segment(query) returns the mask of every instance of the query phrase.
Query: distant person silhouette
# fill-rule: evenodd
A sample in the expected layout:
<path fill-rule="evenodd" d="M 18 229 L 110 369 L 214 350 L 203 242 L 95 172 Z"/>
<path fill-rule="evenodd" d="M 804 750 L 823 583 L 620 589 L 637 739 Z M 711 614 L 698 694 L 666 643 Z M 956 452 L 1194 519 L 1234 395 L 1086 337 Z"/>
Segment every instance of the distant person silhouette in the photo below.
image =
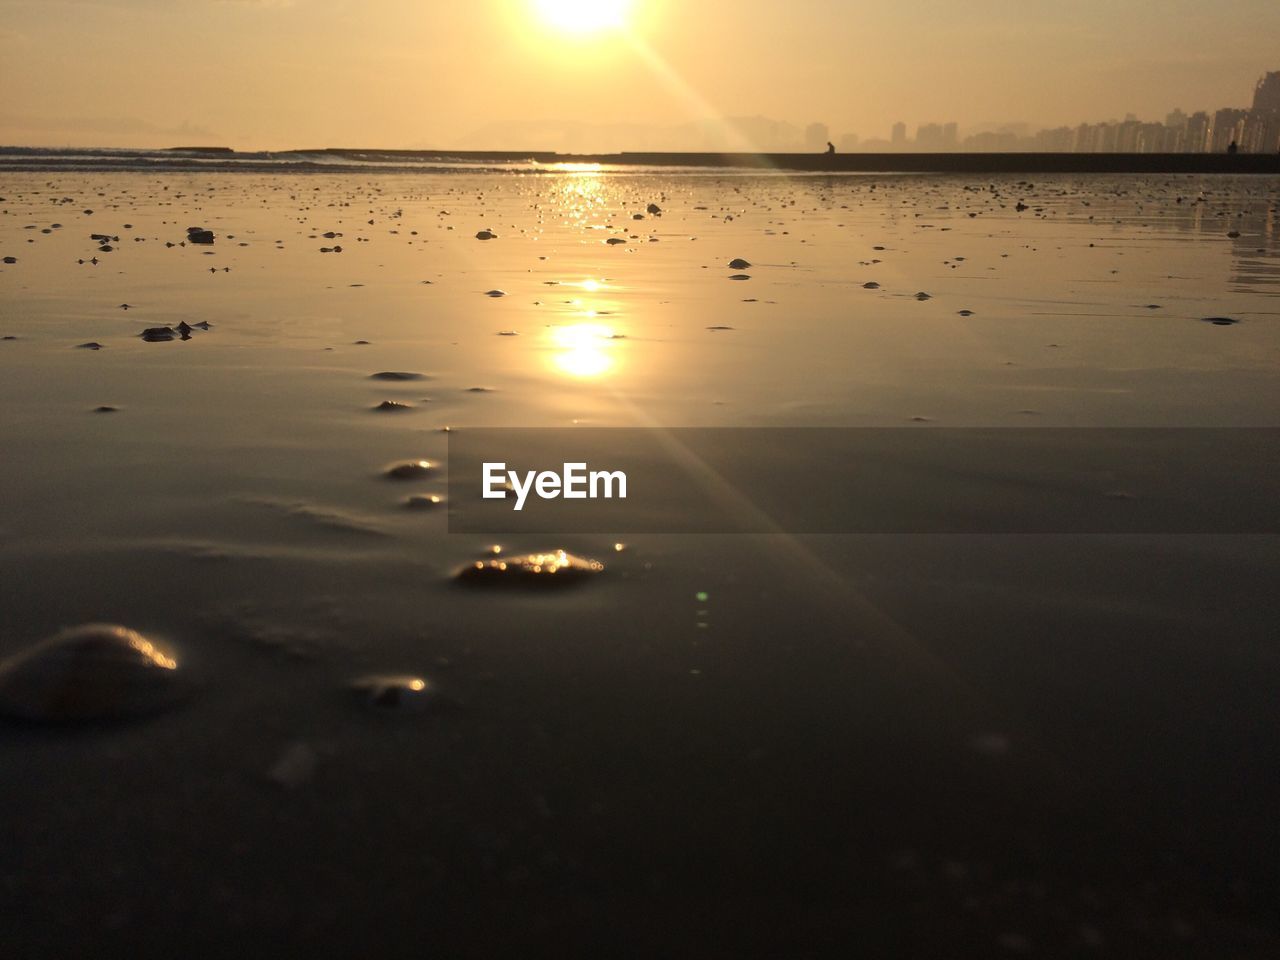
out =
<path fill-rule="evenodd" d="M 826 154 L 831 155 L 835 154 L 836 150 L 835 146 L 832 142 L 828 142 L 827 147 Z"/>
<path fill-rule="evenodd" d="M 1229 144 L 1227 148 L 1227 154 L 1236 154 L 1238 151 L 1238 147 L 1237 143 L 1233 139 Z"/>

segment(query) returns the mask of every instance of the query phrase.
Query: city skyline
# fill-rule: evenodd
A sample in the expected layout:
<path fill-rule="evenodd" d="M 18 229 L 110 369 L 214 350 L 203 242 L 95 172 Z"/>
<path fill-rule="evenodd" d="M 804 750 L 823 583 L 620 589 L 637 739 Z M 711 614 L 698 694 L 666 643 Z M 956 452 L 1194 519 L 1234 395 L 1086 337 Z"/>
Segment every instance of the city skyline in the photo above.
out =
<path fill-rule="evenodd" d="M 798 129 L 797 143 L 814 119 L 826 123 L 839 147 L 847 131 L 881 140 L 897 120 L 908 120 L 912 140 L 920 123 L 957 123 L 960 139 L 1017 121 L 1049 129 L 1127 114 L 1158 120 L 1176 108 L 1239 105 L 1259 75 L 1276 67 L 1273 38 L 1280 34 L 1280 7 L 1262 0 L 1225 0 L 1210 10 L 1188 0 L 1161 3 L 1082 0 L 1066 10 L 979 0 L 958 10 L 909 0 L 890 6 L 800 0 L 784 6 L 759 0 L 712 0 L 684 7 L 673 0 L 618 0 L 616 17 L 591 22 L 592 5 L 520 0 L 482 0 L 463 6 L 406 0 L 38 0 L 0 0 L 0 79 L 8 94 L 0 115 L 0 142 L 52 146 L 160 147 L 181 143 L 213 143 L 243 150 L 274 150 L 325 145 L 397 148 L 552 149 L 569 150 L 676 149 L 669 141 L 708 123 L 733 133 L 725 118 L 779 117 Z M 576 12 L 568 21 L 548 16 L 547 9 Z"/>
<path fill-rule="evenodd" d="M 1280 150 L 1280 69 L 1265 72 L 1254 85 L 1248 106 L 1187 111 L 1175 106 L 1160 120 L 1144 121 L 1132 112 L 1120 118 L 1049 127 L 1021 121 L 980 124 L 966 130 L 956 121 L 923 121 L 916 124 L 913 137 L 906 121 L 895 121 L 887 138 L 861 138 L 856 132 L 835 130 L 822 120 L 803 124 L 761 116 L 710 118 L 676 127 L 644 127 L 632 124 L 582 129 L 549 121 L 533 121 L 520 125 L 518 133 L 509 128 L 477 130 L 459 145 L 477 149 L 502 149 L 514 138 L 521 146 L 544 148 L 548 140 L 568 143 L 567 152 L 593 150 L 589 143 L 609 139 L 628 144 L 617 150 L 678 150 L 699 151 L 729 149 L 736 142 L 748 142 L 763 152 L 823 151 L 830 143 L 843 152 L 1074 152 L 1207 153 L 1224 152 L 1232 142 L 1244 153 L 1274 153 Z"/>

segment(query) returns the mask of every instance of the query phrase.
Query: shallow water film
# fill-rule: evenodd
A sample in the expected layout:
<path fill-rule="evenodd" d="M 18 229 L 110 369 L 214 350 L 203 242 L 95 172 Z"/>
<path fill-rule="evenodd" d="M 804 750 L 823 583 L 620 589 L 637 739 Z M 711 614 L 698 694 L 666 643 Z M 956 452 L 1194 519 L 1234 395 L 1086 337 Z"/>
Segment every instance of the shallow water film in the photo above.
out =
<path fill-rule="evenodd" d="M 63 707 L 29 710 L 0 724 L 0 938 L 5 956 L 76 956 L 136 950 L 182 956 L 193 942 L 224 948 L 287 933 L 294 944 L 356 956 L 392 929 L 454 956 L 494 956 L 546 943 L 605 956 L 811 956 L 850 942 L 922 955 L 1272 956 L 1279 945 L 1278 544 L 1274 535 L 546 536 L 493 540 L 449 531 L 448 437 L 474 427 L 1280 427 L 1280 180 L 1214 176 L 802 176 L 581 168 L 550 172 L 319 173 L 106 171 L 5 172 L 0 196 L 0 659 L 20 658 L 62 629 L 108 622 L 149 637 L 180 665 L 183 698 L 125 721 Z M 134 705 L 140 666 L 104 681 L 74 655 L 57 701 Z M 902 496 L 936 497 L 983 472 L 906 481 Z M 768 512 L 749 475 L 718 479 L 743 505 Z M 28 701 L 44 670 L 10 672 L 3 698 Z M 1149 493 L 1100 479 L 1096 489 L 1119 502 Z M 799 470 L 775 498 L 810 495 Z M 1014 494 L 991 482 L 990 508 Z"/>

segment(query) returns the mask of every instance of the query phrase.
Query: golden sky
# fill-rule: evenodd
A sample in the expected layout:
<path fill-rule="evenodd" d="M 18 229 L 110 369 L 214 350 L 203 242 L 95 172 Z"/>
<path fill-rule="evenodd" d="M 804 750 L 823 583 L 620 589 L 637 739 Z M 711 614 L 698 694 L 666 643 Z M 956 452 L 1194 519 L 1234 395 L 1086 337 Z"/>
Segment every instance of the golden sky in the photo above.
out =
<path fill-rule="evenodd" d="M 1260 73 L 1280 68 L 1280 4 L 1271 0 L 1054 0 L 897 0 L 888 3 L 851 0 L 449 0 L 0 0 L 0 142 L 10 144 L 128 146 L 219 144 L 242 149 L 334 146 L 613 149 L 618 145 L 600 127 L 621 124 L 665 129 L 719 117 L 761 115 L 798 124 L 825 121 L 834 136 L 887 137 L 892 122 L 958 121 L 962 128 L 1017 120 L 1045 126 L 1137 116 L 1158 121 L 1170 110 L 1247 106 Z M 585 126 L 574 142 L 553 142 L 567 123 Z M 616 17 L 600 5 L 629 7 Z"/>

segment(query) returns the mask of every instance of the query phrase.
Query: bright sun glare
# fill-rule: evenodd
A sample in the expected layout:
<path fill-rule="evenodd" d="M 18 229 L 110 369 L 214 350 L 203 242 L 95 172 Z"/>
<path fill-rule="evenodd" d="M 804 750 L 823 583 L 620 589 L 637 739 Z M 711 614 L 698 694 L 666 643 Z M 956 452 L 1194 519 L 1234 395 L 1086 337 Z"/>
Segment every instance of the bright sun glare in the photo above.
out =
<path fill-rule="evenodd" d="M 632 0 L 532 0 L 541 19 L 551 27 L 568 33 L 585 34 L 624 27 Z"/>
<path fill-rule="evenodd" d="M 613 330 L 606 325 L 591 323 L 577 323 L 555 328 L 551 331 L 551 339 L 557 350 L 554 359 L 556 366 L 563 372 L 577 378 L 597 378 L 609 372 L 616 364 L 612 348 L 616 345 Z"/>

